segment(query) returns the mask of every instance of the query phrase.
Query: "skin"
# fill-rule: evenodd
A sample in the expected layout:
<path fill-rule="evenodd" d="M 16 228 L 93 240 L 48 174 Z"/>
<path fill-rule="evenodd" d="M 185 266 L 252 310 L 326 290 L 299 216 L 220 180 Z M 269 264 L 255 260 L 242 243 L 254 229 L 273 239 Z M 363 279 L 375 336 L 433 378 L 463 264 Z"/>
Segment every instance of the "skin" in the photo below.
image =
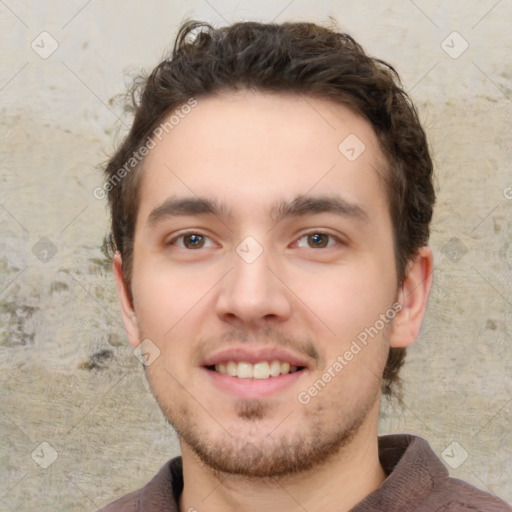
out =
<path fill-rule="evenodd" d="M 122 274 L 122 257 L 115 256 L 114 270 L 129 340 L 135 348 L 146 338 L 161 352 L 145 369 L 150 386 L 165 416 L 179 433 L 185 481 L 179 510 L 236 511 L 277 510 L 340 511 L 348 510 L 381 485 L 386 476 L 378 460 L 377 433 L 381 380 L 389 347 L 407 347 L 417 338 L 432 281 L 432 252 L 424 246 L 409 264 L 404 284 L 398 287 L 393 249 L 392 224 L 381 176 L 385 162 L 371 125 L 345 106 L 317 98 L 243 91 L 198 99 L 198 104 L 145 158 L 135 233 L 131 303 Z M 201 364 L 205 357 L 219 349 L 240 345 L 283 347 L 304 358 L 310 366 L 292 384 L 269 397 L 246 400 L 217 387 Z M 398 299 L 403 309 L 307 405 L 296 399 L 326 372 L 365 327 L 372 326 Z M 276 223 L 272 207 L 300 196 L 340 198 L 361 208 L 363 216 L 324 212 L 287 216 Z M 193 198 L 208 198 L 225 206 L 224 212 L 165 216 L 160 207 L 170 198 Z M 337 147 L 351 133 L 365 143 L 365 149 L 355 161 L 349 161 Z M 235 250 L 250 235 L 264 251 L 249 264 Z M 179 238 L 184 232 L 200 234 L 207 238 Z"/>

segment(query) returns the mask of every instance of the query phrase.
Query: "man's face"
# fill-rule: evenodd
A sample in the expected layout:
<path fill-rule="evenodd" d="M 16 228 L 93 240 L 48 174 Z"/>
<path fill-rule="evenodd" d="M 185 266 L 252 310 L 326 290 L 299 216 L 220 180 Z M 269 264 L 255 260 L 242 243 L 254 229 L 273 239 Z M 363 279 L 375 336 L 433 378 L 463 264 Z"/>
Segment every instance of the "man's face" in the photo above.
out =
<path fill-rule="evenodd" d="M 382 327 L 381 315 L 390 309 L 398 295 L 391 222 L 384 187 L 377 171 L 385 166 L 375 133 L 366 121 L 344 106 L 325 100 L 297 96 L 242 92 L 199 99 L 196 107 L 150 152 L 145 161 L 135 233 L 132 286 L 135 330 L 130 337 L 133 346 L 148 338 L 161 352 L 146 368 L 151 388 L 163 412 L 181 437 L 182 450 L 190 449 L 214 469 L 253 476 L 279 475 L 311 467 L 333 454 L 364 427 L 377 421 L 381 381 L 392 334 L 390 322 L 356 349 L 352 342 L 367 328 Z M 318 384 L 327 371 L 332 377 Z M 353 358 L 343 357 L 352 348 Z"/>

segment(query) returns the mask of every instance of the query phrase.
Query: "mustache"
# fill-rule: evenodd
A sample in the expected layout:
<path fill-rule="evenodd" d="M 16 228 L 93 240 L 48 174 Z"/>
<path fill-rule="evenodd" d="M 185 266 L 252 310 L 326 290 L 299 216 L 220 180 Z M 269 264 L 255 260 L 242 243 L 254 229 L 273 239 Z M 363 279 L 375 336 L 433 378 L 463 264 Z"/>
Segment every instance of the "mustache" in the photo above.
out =
<path fill-rule="evenodd" d="M 221 334 L 208 337 L 199 340 L 198 344 L 198 348 L 194 355 L 194 363 L 198 364 L 209 354 L 218 349 L 227 347 L 232 343 L 241 343 L 249 345 L 254 345 L 288 349 L 300 354 L 304 354 L 316 362 L 317 368 L 322 366 L 322 359 L 312 339 L 309 337 L 290 335 L 282 332 L 272 327 L 266 327 L 257 331 L 253 331 L 245 328 L 238 328 L 232 329 Z"/>

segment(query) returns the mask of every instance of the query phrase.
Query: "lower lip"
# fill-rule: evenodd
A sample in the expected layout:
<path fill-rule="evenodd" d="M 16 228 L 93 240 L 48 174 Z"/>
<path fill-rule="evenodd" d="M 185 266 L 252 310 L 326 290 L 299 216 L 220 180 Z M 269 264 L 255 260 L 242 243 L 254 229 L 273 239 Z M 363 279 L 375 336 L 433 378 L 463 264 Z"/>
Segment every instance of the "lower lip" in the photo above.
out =
<path fill-rule="evenodd" d="M 267 379 L 257 379 L 251 378 L 243 379 L 231 376 L 203 368 L 215 385 L 225 392 L 243 399 L 256 399 L 271 396 L 278 393 L 291 386 L 307 373 L 305 369 L 292 373 L 275 377 L 270 377 Z"/>

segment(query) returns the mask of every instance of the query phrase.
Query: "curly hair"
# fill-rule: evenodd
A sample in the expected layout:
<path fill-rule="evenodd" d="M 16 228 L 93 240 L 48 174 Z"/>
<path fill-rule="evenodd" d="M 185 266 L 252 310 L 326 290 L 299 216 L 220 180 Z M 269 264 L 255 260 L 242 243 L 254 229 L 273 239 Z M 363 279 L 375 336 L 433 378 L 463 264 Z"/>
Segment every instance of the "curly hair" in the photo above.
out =
<path fill-rule="evenodd" d="M 313 23 L 276 23 L 241 22 L 217 29 L 206 23 L 192 20 L 184 23 L 179 30 L 172 52 L 145 78 L 136 82 L 131 96 L 134 112 L 134 120 L 128 135 L 106 166 L 106 190 L 111 211 L 110 247 L 122 255 L 124 278 L 130 290 L 134 232 L 139 200 L 138 194 L 141 175 L 140 154 L 144 155 L 144 146 L 164 119 L 194 99 L 225 91 L 245 89 L 313 96 L 347 105 L 371 124 L 378 138 L 387 164 L 383 176 L 393 227 L 395 259 L 399 286 L 404 281 L 407 264 L 428 241 L 435 197 L 432 180 L 433 168 L 425 133 L 420 123 L 416 109 L 402 86 L 398 73 L 386 62 L 369 56 L 351 36 Z M 385 395 L 393 396 L 395 388 L 401 385 L 398 374 L 406 355 L 405 348 L 391 348 L 382 380 L 382 390 Z"/>

